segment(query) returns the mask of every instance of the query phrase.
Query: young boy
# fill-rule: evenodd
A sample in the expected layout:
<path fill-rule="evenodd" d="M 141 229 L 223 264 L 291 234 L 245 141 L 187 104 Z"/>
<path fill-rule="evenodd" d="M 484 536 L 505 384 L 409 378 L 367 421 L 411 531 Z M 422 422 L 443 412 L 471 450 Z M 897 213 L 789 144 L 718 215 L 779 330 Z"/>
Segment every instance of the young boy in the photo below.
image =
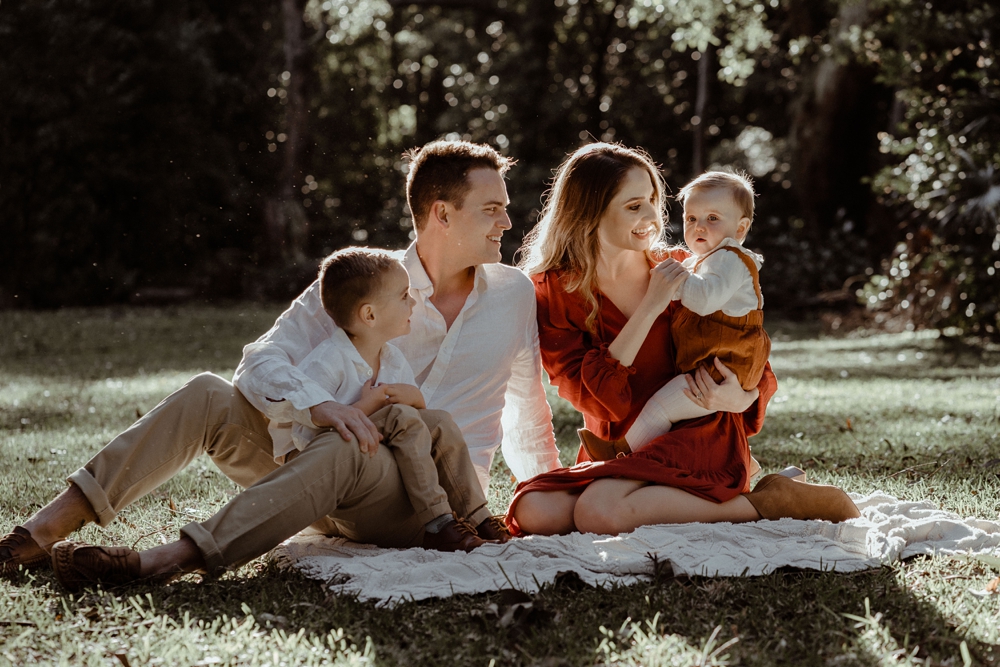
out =
<path fill-rule="evenodd" d="M 746 249 L 742 244 L 751 226 L 754 212 L 754 193 L 751 182 L 745 175 L 713 170 L 700 176 L 685 186 L 676 197 L 684 206 L 684 239 L 693 255 L 682 263 L 690 272 L 677 295 L 683 307 L 674 313 L 671 326 L 679 374 L 650 398 L 624 438 L 609 443 L 583 428 L 580 432 L 581 441 L 593 460 L 608 460 L 637 450 L 659 435 L 670 430 L 677 421 L 699 417 L 712 413 L 690 399 L 683 390 L 688 387 L 686 375 L 701 366 L 707 367 L 717 382 L 723 379 L 712 363 L 715 357 L 736 373 L 744 390 L 752 389 L 759 381 L 770 352 L 770 340 L 762 326 L 762 300 L 758 272 L 763 260 L 761 256 Z"/>
<path fill-rule="evenodd" d="M 464 441 L 450 417 L 432 432 L 420 417 L 425 404 L 410 367 L 400 350 L 387 341 L 409 333 L 414 300 L 409 294 L 409 278 L 402 264 L 389 251 L 352 247 L 334 253 L 325 259 L 320 268 L 320 291 L 323 307 L 339 328 L 330 338 L 322 342 L 298 364 L 298 369 L 329 390 L 336 402 L 353 405 L 369 415 L 384 409 L 390 410 L 383 433 L 383 444 L 391 449 L 413 508 L 420 519 L 425 522 L 424 548 L 448 551 L 470 551 L 486 541 L 481 538 L 500 539 L 507 536 L 490 534 L 489 512 Z M 276 460 L 306 446 L 320 431 L 297 422 L 270 426 Z M 431 442 L 437 438 L 437 452 L 446 449 L 467 463 L 444 471 L 458 488 L 463 506 L 472 510 L 468 517 L 455 518 L 446 492 L 440 484 Z M 477 535 L 476 525 L 486 535 Z"/>

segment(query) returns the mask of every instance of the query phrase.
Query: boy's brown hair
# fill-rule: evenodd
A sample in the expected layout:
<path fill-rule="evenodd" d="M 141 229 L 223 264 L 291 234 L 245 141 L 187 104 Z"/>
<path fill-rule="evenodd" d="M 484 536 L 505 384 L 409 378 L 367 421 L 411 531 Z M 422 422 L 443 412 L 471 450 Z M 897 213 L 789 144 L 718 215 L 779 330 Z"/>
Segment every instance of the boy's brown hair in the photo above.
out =
<path fill-rule="evenodd" d="M 740 171 L 723 171 L 719 170 L 706 172 L 685 185 L 675 197 L 683 205 L 694 190 L 723 189 L 728 191 L 741 212 L 741 216 L 749 219 L 752 225 L 754 214 L 754 202 L 755 194 L 752 181 L 747 173 Z"/>
<path fill-rule="evenodd" d="M 320 267 L 319 275 L 321 300 L 325 310 L 339 327 L 346 330 L 351 324 L 359 306 L 367 300 L 374 298 L 383 288 L 384 278 L 390 269 L 401 264 L 397 258 L 389 251 L 365 247 L 348 247 L 333 253 L 324 259 Z"/>
<path fill-rule="evenodd" d="M 403 156 L 409 160 L 409 169 L 406 181 L 406 191 L 407 201 L 417 230 L 422 230 L 429 216 L 432 204 L 439 200 L 446 201 L 458 208 L 462 207 L 464 199 L 470 188 L 467 175 L 471 170 L 479 168 L 493 169 L 503 176 L 516 161 L 502 155 L 489 146 L 463 141 L 449 141 L 439 140 L 411 150 Z"/>

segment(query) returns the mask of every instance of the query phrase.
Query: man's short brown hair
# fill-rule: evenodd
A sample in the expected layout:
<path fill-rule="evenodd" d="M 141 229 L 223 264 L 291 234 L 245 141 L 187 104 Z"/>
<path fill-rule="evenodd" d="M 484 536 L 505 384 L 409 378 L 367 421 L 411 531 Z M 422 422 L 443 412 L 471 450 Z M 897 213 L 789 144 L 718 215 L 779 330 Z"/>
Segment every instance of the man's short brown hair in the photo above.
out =
<path fill-rule="evenodd" d="M 493 169 L 503 176 L 516 161 L 502 155 L 490 146 L 463 141 L 449 141 L 439 140 L 411 150 L 403 156 L 409 160 L 409 169 L 406 182 L 407 201 L 417 230 L 423 229 L 429 216 L 432 204 L 439 200 L 448 202 L 460 209 L 470 188 L 467 177 L 470 171 L 479 168 Z"/>
<path fill-rule="evenodd" d="M 358 308 L 362 303 L 375 297 L 383 288 L 384 278 L 392 267 L 401 265 L 400 261 L 389 251 L 365 247 L 348 247 L 333 253 L 324 259 L 320 267 L 319 275 L 321 300 L 325 310 L 339 327 L 346 330 L 350 326 Z"/>

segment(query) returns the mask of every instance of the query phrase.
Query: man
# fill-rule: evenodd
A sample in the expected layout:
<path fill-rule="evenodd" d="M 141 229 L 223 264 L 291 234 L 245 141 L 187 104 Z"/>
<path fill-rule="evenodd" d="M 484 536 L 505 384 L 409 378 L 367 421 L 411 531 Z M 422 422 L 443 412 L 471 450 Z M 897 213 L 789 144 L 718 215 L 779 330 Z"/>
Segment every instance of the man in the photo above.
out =
<path fill-rule="evenodd" d="M 245 563 L 311 524 L 322 523 L 326 532 L 385 546 L 419 545 L 423 528 L 414 515 L 390 452 L 378 445 L 379 429 L 361 410 L 338 403 L 294 366 L 336 328 L 323 309 L 315 283 L 301 295 L 260 340 L 246 347 L 232 384 L 211 374 L 198 375 L 115 439 L 70 478 L 69 489 L 0 541 L 0 563 L 6 575 L 20 566 L 33 567 L 51 561 L 61 582 L 72 588 L 92 582 L 119 583 L 145 578 L 161 581 L 186 572 L 215 572 Z M 416 302 L 410 335 L 395 341 L 409 360 L 429 408 L 448 410 L 463 432 L 480 482 L 485 490 L 492 455 L 502 442 L 505 458 L 515 475 L 522 480 L 558 466 L 549 410 L 542 386 L 533 290 L 529 280 L 513 268 L 500 265 L 500 238 L 510 224 L 504 174 L 512 163 L 489 147 L 462 142 L 434 142 L 412 153 L 406 192 L 418 239 L 403 255 Z M 124 507 L 169 479 L 203 451 L 244 490 L 207 521 L 182 527 L 180 540 L 140 553 L 125 548 L 93 547 L 61 540 L 91 520 L 106 526 Z M 280 463 L 275 461 L 268 423 L 294 422 L 331 430 L 323 432 L 302 451 Z M 504 539 L 495 521 L 485 519 L 475 530 L 487 539 Z"/>

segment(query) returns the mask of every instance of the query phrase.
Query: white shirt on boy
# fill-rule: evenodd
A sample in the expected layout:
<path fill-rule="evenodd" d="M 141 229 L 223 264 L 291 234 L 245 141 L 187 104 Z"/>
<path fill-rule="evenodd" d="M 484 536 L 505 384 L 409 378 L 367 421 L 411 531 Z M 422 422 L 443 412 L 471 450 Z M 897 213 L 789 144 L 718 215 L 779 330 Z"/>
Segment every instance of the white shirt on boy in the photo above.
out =
<path fill-rule="evenodd" d="M 411 294 L 416 301 L 409 334 L 393 341 L 410 364 L 428 407 L 448 411 L 463 433 L 482 486 L 487 489 L 493 453 L 502 446 L 505 461 L 519 481 L 559 467 L 549 407 L 543 387 L 533 284 L 520 270 L 501 264 L 477 265 L 473 290 L 451 328 L 430 301 L 434 288 L 418 257 L 413 243 L 401 257 L 411 279 Z M 321 306 L 318 281 L 304 291 L 261 338 L 246 346 L 233 380 L 246 399 L 273 422 L 296 422 L 313 428 L 308 408 L 334 398 L 331 393 L 296 366 L 314 349 L 339 330 Z"/>
<path fill-rule="evenodd" d="M 373 379 L 373 370 L 361 356 L 345 331 L 338 328 L 330 338 L 322 342 L 297 364 L 298 369 L 327 390 L 336 402 L 347 405 L 357 402 L 361 397 L 363 386 L 366 382 Z M 272 439 L 274 460 L 281 462 L 284 456 L 295 449 L 302 450 L 322 429 L 297 421 L 282 422 L 270 421 L 268 429 Z M 380 350 L 378 377 L 373 380 L 375 384 L 415 384 L 413 373 L 408 362 L 398 348 L 387 343 Z"/>

